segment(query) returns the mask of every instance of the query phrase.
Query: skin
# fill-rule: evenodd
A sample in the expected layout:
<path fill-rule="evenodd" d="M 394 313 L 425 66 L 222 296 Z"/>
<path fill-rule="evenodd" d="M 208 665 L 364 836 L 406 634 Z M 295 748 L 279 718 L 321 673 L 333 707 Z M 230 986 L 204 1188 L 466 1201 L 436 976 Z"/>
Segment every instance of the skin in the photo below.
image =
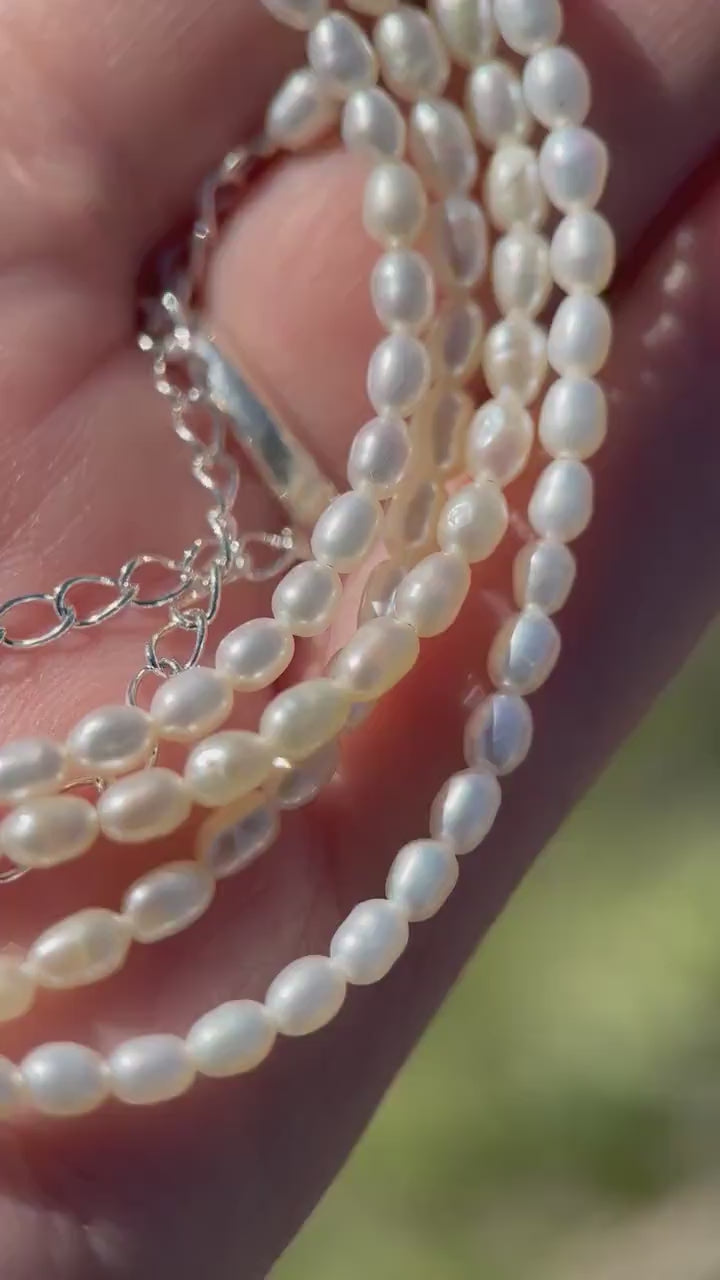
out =
<path fill-rule="evenodd" d="M 720 95 L 720 13 L 714 0 L 587 0 L 569 5 L 569 38 L 593 69 L 597 106 L 592 122 L 611 144 L 613 177 L 606 208 L 618 231 L 621 260 L 614 300 L 618 336 L 608 383 L 613 401 L 612 440 L 598 461 L 598 515 L 580 547 L 581 582 L 562 619 L 564 659 L 546 690 L 535 701 L 537 750 L 505 789 L 506 803 L 491 839 L 463 865 L 460 889 L 437 920 L 416 930 L 408 954 L 378 990 L 353 992 L 334 1026 L 303 1042 L 283 1042 L 258 1074 L 235 1082 L 199 1085 L 187 1099 L 146 1113 L 111 1107 L 77 1123 L 28 1124 L 0 1136 L 0 1228 L 3 1280 L 76 1280 L 264 1276 L 333 1178 L 428 1021 L 530 862 L 683 660 L 718 607 L 720 436 L 715 428 L 720 320 L 718 134 Z M 136 549 L 176 552 L 198 534 L 201 509 L 133 338 L 135 282 L 148 251 L 187 211 L 194 187 L 224 151 L 256 126 L 271 87 L 299 57 L 300 42 L 264 17 L 252 0 L 4 0 L 0 25 L 0 387 L 2 392 L 0 578 L 3 596 L 51 586 L 73 571 L 113 572 Z M 360 897 L 379 893 L 397 843 L 426 831 L 428 798 L 459 763 L 463 708 L 483 684 L 486 649 L 507 595 L 510 547 L 481 573 L 460 622 L 447 637 L 426 644 L 420 667 L 347 745 L 342 782 L 328 799 L 288 821 L 278 848 L 224 891 L 193 933 L 133 955 L 127 969 L 100 989 L 40 1002 L 30 1018 L 3 1033 L 3 1053 L 20 1054 L 41 1039 L 73 1036 L 105 1048 L 135 1031 L 184 1030 L 206 1007 L 240 994 L 261 995 L 277 968 L 298 955 L 323 949 L 341 914 Z M 364 415 L 363 368 L 375 332 L 365 293 L 371 250 L 358 227 L 359 170 L 331 151 L 289 162 L 253 193 L 236 216 L 215 262 L 209 300 L 210 320 L 228 350 L 274 398 L 319 458 L 341 481 L 347 442 Z M 24 657 L 5 655 L 4 738 L 36 730 L 61 734 L 82 711 L 118 698 L 140 661 L 148 620 L 142 616 Z M 4 941 L 25 942 L 62 913 L 83 905 L 114 905 L 129 878 L 156 861 L 188 854 L 187 840 L 143 850 L 104 850 L 78 865 L 2 888 Z M 261 595 L 236 587 L 227 596 L 226 626 L 264 605 Z M 244 508 L 253 527 L 273 518 L 258 487 L 247 482 Z M 247 699 L 238 722 L 255 723 L 260 700 Z"/>

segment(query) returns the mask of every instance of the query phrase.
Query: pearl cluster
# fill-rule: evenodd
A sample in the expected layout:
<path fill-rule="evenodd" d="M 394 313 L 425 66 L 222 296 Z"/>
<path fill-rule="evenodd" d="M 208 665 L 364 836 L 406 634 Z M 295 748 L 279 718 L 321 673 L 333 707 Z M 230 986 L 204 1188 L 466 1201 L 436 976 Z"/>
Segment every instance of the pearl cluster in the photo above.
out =
<path fill-rule="evenodd" d="M 271 617 L 249 620 L 220 641 L 214 665 L 185 671 L 161 684 L 148 709 L 109 706 L 84 717 L 61 746 L 41 738 L 19 742 L 0 750 L 1 852 L 21 867 L 41 868 L 78 858 L 101 836 L 124 845 L 145 842 L 174 832 L 198 805 L 210 811 L 199 830 L 195 859 L 155 867 L 129 888 L 119 910 L 86 909 L 48 929 L 22 957 L 0 957 L 0 1022 L 28 1012 L 38 988 L 69 988 L 97 981 L 120 969 L 132 943 L 153 944 L 187 927 L 209 908 L 218 880 L 240 869 L 275 841 L 281 810 L 309 802 L 335 773 L 338 735 L 412 669 L 422 640 L 451 627 L 469 591 L 471 566 L 490 557 L 510 526 L 505 488 L 523 472 L 536 435 L 530 409 L 554 371 L 538 412 L 538 437 L 549 459 L 535 484 L 526 515 L 535 537 L 517 554 L 512 578 L 516 609 L 492 643 L 487 666 L 495 690 L 469 715 L 464 738 L 465 769 L 448 779 L 432 803 L 428 835 L 401 848 L 391 865 L 383 897 L 358 904 L 334 933 L 328 953 L 295 960 L 274 979 L 263 1001 L 230 1001 L 202 1017 L 186 1036 L 148 1035 L 122 1043 L 107 1059 L 77 1043 L 46 1044 L 17 1066 L 0 1058 L 0 1115 L 11 1116 L 29 1105 L 49 1115 L 90 1112 L 109 1095 L 136 1105 L 163 1101 L 186 1091 L 196 1075 L 231 1076 L 251 1069 L 267 1056 L 278 1034 L 300 1037 L 332 1020 L 351 986 L 383 978 L 407 946 L 411 925 L 434 916 L 457 883 L 460 861 L 487 837 L 501 804 L 501 778 L 524 762 L 534 728 L 527 697 L 545 682 L 560 655 L 560 636 L 553 619 L 572 590 L 577 565 L 570 547 L 592 518 L 593 484 L 587 461 L 605 439 L 607 407 L 597 376 L 609 352 L 612 323 L 600 295 L 611 279 L 615 253 L 612 231 L 596 209 L 607 177 L 607 149 L 585 123 L 591 101 L 584 64 L 560 41 L 563 15 L 558 0 L 431 0 L 431 13 L 389 0 L 350 0 L 359 17 L 327 10 L 325 0 L 263 0 L 275 17 L 307 33 L 307 66 L 291 74 L 269 106 L 265 130 L 274 143 L 291 151 L 317 142 L 338 120 L 343 144 L 368 165 L 362 212 L 365 230 L 382 248 L 369 282 L 373 308 L 385 334 L 368 360 L 367 391 L 375 416 L 359 430 L 348 454 L 348 490 L 330 503 L 311 533 L 312 558 L 292 568 L 274 590 Z M 320 636 L 337 616 L 345 576 L 359 569 L 380 542 L 387 555 L 368 575 L 357 631 L 332 660 L 325 674 L 289 687 L 269 700 L 256 732 L 224 729 L 237 694 L 267 689 L 289 668 L 298 638 Z M 475 294 L 488 266 L 500 318 L 488 331 Z M 162 741 L 185 745 L 183 773 L 150 763 Z M 464 109 L 443 97 L 454 61 L 465 72 Z M 87 775 L 106 783 L 95 806 L 71 787 Z M 492 398 L 476 409 L 467 386 L 481 367 Z M 555 285 L 565 293 L 546 332 L 539 320 Z M 499 40 L 525 60 L 522 72 L 498 53 Z M 550 239 L 543 231 L 551 208 L 560 216 Z M 531 142 L 537 124 L 548 131 L 538 151 Z M 483 204 L 472 194 L 482 180 Z"/>

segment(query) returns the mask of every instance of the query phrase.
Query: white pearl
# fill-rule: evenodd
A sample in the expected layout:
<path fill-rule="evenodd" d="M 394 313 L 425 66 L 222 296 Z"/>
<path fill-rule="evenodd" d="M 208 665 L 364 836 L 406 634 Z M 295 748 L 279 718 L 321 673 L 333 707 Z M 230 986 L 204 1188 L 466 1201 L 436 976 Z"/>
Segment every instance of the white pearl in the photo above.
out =
<path fill-rule="evenodd" d="M 316 1031 L 331 1021 L 343 1004 L 346 992 L 346 979 L 339 967 L 325 956 L 308 956 L 293 962 L 280 972 L 270 986 L 265 999 L 265 1007 L 281 1033 L 290 1036 L 301 1036 Z"/>
<path fill-rule="evenodd" d="M 490 57 L 496 47 L 498 34 L 494 18 L 492 0 L 431 0 L 430 7 L 433 16 L 454 59 L 462 66 L 470 67 Z"/>
<path fill-rule="evenodd" d="M 20 1071 L 7 1057 L 0 1057 L 0 1119 L 8 1119 L 20 1113 L 26 1101 L 22 1076 Z"/>
<path fill-rule="evenodd" d="M 19 739 L 0 748 L 0 804 L 16 804 L 31 798 L 59 790 L 66 779 L 67 762 L 64 750 L 50 740 L 41 738 Z"/>
<path fill-rule="evenodd" d="M 495 15 L 501 35 L 506 43 L 514 52 L 525 55 L 530 54 L 542 46 L 554 44 L 561 34 L 563 25 L 563 14 L 560 0 L 495 0 Z"/>
<path fill-rule="evenodd" d="M 266 688 L 276 680 L 287 669 L 294 655 L 294 641 L 289 629 L 273 618 L 257 618 L 248 621 L 225 636 L 218 646 L 216 657 L 216 668 L 238 691 L 249 692 Z"/>
<path fill-rule="evenodd" d="M 411 441 L 406 425 L 402 418 L 390 416 L 373 419 L 362 427 L 353 440 L 348 460 L 348 480 L 354 489 L 361 490 L 366 488 L 378 499 L 389 497 L 397 488 L 407 472 L 411 456 Z"/>
<path fill-rule="evenodd" d="M 259 735 L 250 731 L 230 730 L 212 736 L 197 745 L 189 755 L 185 765 L 184 776 L 189 792 L 196 803 L 210 807 L 225 806 L 241 799 L 259 787 L 268 777 L 272 769 L 273 753 Z"/>
<path fill-rule="evenodd" d="M 110 1087 L 115 1097 L 126 1103 L 134 1105 L 151 1105 L 172 1099 L 186 1092 L 193 1082 L 195 1071 L 183 1040 L 174 1035 L 151 1034 L 124 1041 L 109 1057 L 107 1063 Z"/>
<path fill-rule="evenodd" d="M 468 380 L 477 369 L 481 361 L 485 326 L 483 312 L 476 302 L 469 298 L 447 300 L 439 311 L 430 332 L 428 343 L 434 367 L 440 377 L 447 376 L 464 382 Z"/>
<path fill-rule="evenodd" d="M 485 839 L 494 822 L 501 802 L 501 791 L 496 776 L 488 770 L 467 770 L 453 775 L 444 785 L 433 801 L 430 818 L 430 832 L 433 839 L 448 842 L 457 857 L 470 853 Z"/>
<path fill-rule="evenodd" d="M 296 636 L 307 637 L 319 635 L 327 629 L 333 619 L 342 596 L 342 583 L 336 570 L 315 560 L 308 560 L 293 566 L 279 582 L 272 596 L 272 609 L 274 617 Z"/>
<path fill-rule="evenodd" d="M 188 1055 L 197 1071 L 208 1077 L 221 1078 L 239 1075 L 256 1068 L 268 1055 L 276 1039 L 276 1031 L 263 1005 L 251 1000 L 237 1000 L 220 1005 L 197 1021 L 188 1034 L 186 1041 Z"/>
<path fill-rule="evenodd" d="M 310 33 L 307 48 L 309 63 L 328 92 L 343 99 L 356 90 L 370 87 L 377 80 L 378 66 L 375 51 L 359 25 L 351 17 L 333 10 L 321 18 Z"/>
<path fill-rule="evenodd" d="M 583 290 L 593 293 L 601 293 L 606 289 L 611 280 L 615 265 L 615 241 L 613 233 L 606 219 L 592 210 L 580 210 L 566 216 L 559 224 L 552 239 L 550 260 L 554 279 L 561 288 L 568 293 Z"/>
<path fill-rule="evenodd" d="M 302 762 L 283 770 L 280 782 L 275 793 L 275 800 L 282 810 L 290 810 L 303 807 L 315 798 L 330 782 L 336 773 L 339 765 L 339 751 L 336 743 L 332 741 Z"/>
<path fill-rule="evenodd" d="M 116 776 L 142 765 L 151 755 L 156 739 L 153 723 L 149 715 L 138 707 L 117 705 L 101 708 L 84 717 L 71 732 L 67 741 L 67 749 L 74 763 L 90 775 L 104 778 Z"/>
<path fill-rule="evenodd" d="M 482 210 L 477 202 L 466 197 L 455 195 L 432 207 L 430 214 L 430 227 L 431 241 L 440 276 L 444 282 L 450 285 L 469 289 L 477 284 L 485 272 L 488 255 L 488 238 L 486 221 Z"/>
<path fill-rule="evenodd" d="M 343 972 L 348 982 L 357 985 L 369 985 L 383 979 L 402 954 L 409 941 L 408 919 L 397 905 L 385 899 L 375 899 L 359 903 L 336 930 L 330 945 L 330 957 Z"/>
<path fill-rule="evenodd" d="M 484 352 L 484 368 L 487 384 L 493 396 L 498 397 L 505 391 L 511 391 L 525 406 L 535 400 L 543 385 L 547 372 L 548 350 L 547 336 L 545 330 L 520 313 L 513 313 L 491 328 L 486 338 Z"/>
<path fill-rule="evenodd" d="M 492 280 L 495 296 L 501 312 L 505 314 L 518 309 L 533 319 L 542 311 L 550 296 L 552 285 L 549 245 L 545 237 L 530 229 L 521 226 L 515 228 L 496 243 L 492 259 Z"/>
<path fill-rule="evenodd" d="M 269 742 L 274 754 L 292 761 L 305 759 L 338 734 L 342 728 L 349 713 L 352 700 L 348 692 L 330 679 L 318 678 L 307 680 L 279 694 L 264 711 L 260 724 L 261 735 Z"/>
<path fill-rule="evenodd" d="M 533 731 L 532 715 L 528 704 L 519 696 L 509 693 L 495 693 L 488 697 L 473 711 L 466 724 L 464 736 L 464 752 L 466 763 L 472 769 L 488 766 L 498 775 L 503 776 L 515 770 L 526 759 L 532 743 Z"/>
<path fill-rule="evenodd" d="M 10 1021 L 21 1016 L 31 1008 L 35 998 L 36 984 L 33 978 L 22 966 L 20 959 L 10 955 L 0 955 L 0 1024 Z"/>
<path fill-rule="evenodd" d="M 222 828 L 216 821 L 201 830 L 198 842 L 198 857 L 214 878 L 219 880 L 235 875 L 253 862 L 274 843 L 279 833 L 279 820 L 275 807 L 261 801 L 233 818 L 224 814 Z"/>
<path fill-rule="evenodd" d="M 583 127 L 568 125 L 549 133 L 542 146 L 539 158 L 540 175 L 547 194 L 554 205 L 563 212 L 571 212 L 579 208 L 590 208 L 597 204 L 605 189 L 609 164 L 607 147 L 595 133 Z"/>
<path fill-rule="evenodd" d="M 532 418 L 517 398 L 506 392 L 500 399 L 487 401 L 475 414 L 468 430 L 466 450 L 466 462 L 469 473 L 476 478 L 487 473 L 500 487 L 505 487 L 520 475 L 526 466 L 532 446 L 534 433 Z"/>
<path fill-rule="evenodd" d="M 477 481 L 463 487 L 449 498 L 439 518 L 437 536 L 439 545 L 445 552 L 457 552 L 471 564 L 488 558 L 498 546 L 508 527 L 509 515 L 506 501 L 498 485 L 488 477 L 480 476 Z"/>
<path fill-rule="evenodd" d="M 428 920 L 438 912 L 456 885 L 459 874 L 459 865 L 456 857 L 449 845 L 435 840 L 424 839 L 414 841 L 401 848 L 393 862 L 387 879 L 386 892 L 388 899 L 400 909 L 412 923 Z"/>
<path fill-rule="evenodd" d="M 457 472 L 461 463 L 463 442 L 473 410 L 473 399 L 463 391 L 441 386 L 434 390 L 411 423 L 416 455 L 429 466 L 430 470 L 441 474 Z"/>
<path fill-rule="evenodd" d="M 123 898 L 122 913 L 127 926 L 136 940 L 142 943 L 153 943 L 169 937 L 185 929 L 205 913 L 213 899 L 215 888 L 213 877 L 197 862 L 170 862 L 148 872 L 130 887 Z"/>
<path fill-rule="evenodd" d="M 190 816 L 191 798 L 182 778 L 173 771 L 163 768 L 149 768 L 123 778 L 109 786 L 98 800 L 97 812 L 103 834 L 113 841 L 120 843 L 135 844 L 162 837 L 175 831 Z"/>
<path fill-rule="evenodd" d="M 348 491 L 333 499 L 316 523 L 311 539 L 312 552 L 316 559 L 343 574 L 349 573 L 360 564 L 369 551 L 377 536 L 381 515 L 381 511 L 376 501 L 370 494 Z"/>
<path fill-rule="evenodd" d="M 352 696 L 353 701 L 374 701 L 399 683 L 415 664 L 419 655 L 419 643 L 416 631 L 393 617 L 378 618 L 362 624 L 332 661 L 329 674 Z"/>
<path fill-rule="evenodd" d="M 433 314 L 435 297 L 434 281 L 432 271 L 426 259 L 417 252 L 407 249 L 395 249 L 383 254 L 376 263 L 371 276 L 371 296 L 376 315 L 386 329 L 405 328 L 416 334 L 426 327 Z"/>
<path fill-rule="evenodd" d="M 582 459 L 592 456 L 602 445 L 606 437 L 608 413 L 606 397 L 600 386 L 591 379 L 576 377 L 558 378 L 550 387 L 543 402 L 539 422 L 539 437 L 546 451 L 552 456 L 572 456 Z"/>
<path fill-rule="evenodd" d="M 612 322 L 608 309 L 600 299 L 592 295 L 579 294 L 563 299 L 555 313 L 548 336 L 547 353 L 550 364 L 560 375 L 579 375 L 592 377 L 602 369 L 608 359 L 612 340 Z"/>
<path fill-rule="evenodd" d="M 403 5 L 380 18 L 374 30 L 374 38 L 380 61 L 382 74 L 387 87 L 400 98 L 411 100 L 441 94 L 446 86 L 450 70 L 450 61 L 433 22 L 422 10 Z"/>
<path fill-rule="evenodd" d="M 593 505 L 593 480 L 590 472 L 583 462 L 571 458 L 552 460 L 538 479 L 528 507 L 528 514 L 531 525 L 540 537 L 548 537 L 567 542 L 574 540 L 586 529 L 592 517 Z"/>
<path fill-rule="evenodd" d="M 415 482 L 405 484 L 390 502 L 384 532 L 384 541 L 389 552 L 404 563 L 414 563 L 435 547 L 435 526 L 445 500 L 445 487 L 432 480 L 421 478 Z"/>
<path fill-rule="evenodd" d="M 368 89 L 356 90 L 347 100 L 344 106 L 341 125 L 341 134 L 344 145 L 349 151 L 373 160 L 385 160 L 400 159 L 405 151 L 406 127 L 404 119 L 394 100 L 383 90 L 375 86 Z"/>
<path fill-rule="evenodd" d="M 577 569 L 574 555 L 565 544 L 554 540 L 543 540 L 526 544 L 516 557 L 513 569 L 513 577 L 515 601 L 520 609 L 533 604 L 549 615 L 557 612 L 565 605 L 574 584 Z"/>
<path fill-rule="evenodd" d="M 210 668 L 196 666 L 171 676 L 160 685 L 151 702 L 150 715 L 161 737 L 172 741 L 189 742 L 197 739 L 214 730 L 227 719 L 232 709 L 233 697 L 231 683 L 221 673 Z"/>
<path fill-rule="evenodd" d="M 368 366 L 367 389 L 370 401 L 378 414 L 408 414 L 427 392 L 431 379 L 431 364 L 429 354 L 424 344 L 411 334 L 396 331 L 381 341 L 373 352 Z"/>
<path fill-rule="evenodd" d="M 303 67 L 292 72 L 273 96 L 265 118 L 265 133 L 276 146 L 291 150 L 297 150 L 313 144 L 324 136 L 336 119 L 338 109 L 313 69 Z"/>
<path fill-rule="evenodd" d="M 373 567 L 366 581 L 358 614 L 358 622 L 362 623 L 378 617 L 386 616 L 391 610 L 396 591 L 405 574 L 404 566 L 389 558 L 380 562 Z"/>
<path fill-rule="evenodd" d="M 466 110 L 475 136 L 491 151 L 503 144 L 514 141 L 523 142 L 530 133 L 531 123 L 523 95 L 521 81 L 515 70 L 505 62 L 497 60 L 480 65 L 473 70 L 466 82 L 465 99 Z"/>
<path fill-rule="evenodd" d="M 532 148 L 520 143 L 507 143 L 500 146 L 491 159 L 487 169 L 485 181 L 485 200 L 490 219 L 499 230 L 508 231 L 518 222 L 537 229 L 544 223 L 548 211 L 547 198 L 542 184 L 538 158 Z"/>
<path fill-rule="evenodd" d="M 523 76 L 523 86 L 525 99 L 530 110 L 537 120 L 549 130 L 565 124 L 582 124 L 590 110 L 591 94 L 590 79 L 583 63 L 574 52 L 562 45 L 538 50 L 526 63 Z"/>
<path fill-rule="evenodd" d="M 327 10 L 327 0 L 262 0 L 263 5 L 274 18 L 284 24 L 299 30 L 310 30 Z"/>
<path fill-rule="evenodd" d="M 384 245 L 390 246 L 400 243 L 408 244 L 415 240 L 426 219 L 428 203 L 425 189 L 416 170 L 406 163 L 389 161 L 374 167 L 367 180 L 363 200 L 363 225 L 370 236 Z"/>
<path fill-rule="evenodd" d="M 524 695 L 532 693 L 544 683 L 554 669 L 560 653 L 560 636 L 552 620 L 536 607 L 531 606 L 509 619 L 497 635 L 491 648 L 488 661 L 489 674 L 496 686 Z"/>
<path fill-rule="evenodd" d="M 25 1091 L 34 1108 L 44 1114 L 56 1116 L 76 1116 L 93 1111 L 104 1101 L 108 1092 L 108 1085 L 102 1057 L 89 1048 L 72 1042 L 48 1043 L 30 1053 L 23 1061 L 20 1068 Z"/>
<path fill-rule="evenodd" d="M 442 634 L 454 623 L 470 590 L 471 576 L 466 560 L 458 554 L 440 552 L 432 554 L 422 560 L 407 574 L 396 591 L 393 608 L 396 617 L 413 628 L 418 635 L 423 638 Z"/>
<path fill-rule="evenodd" d="M 86 852 L 96 840 L 99 830 L 97 812 L 91 803 L 80 796 L 63 795 L 36 798 L 16 808 L 8 814 L 0 824 L 0 850 L 13 862 L 19 866 L 31 868 L 50 867 L 76 858 Z"/>
<path fill-rule="evenodd" d="M 452 194 L 465 194 L 474 186 L 478 175 L 478 155 L 465 116 L 454 104 L 444 99 L 424 99 L 415 104 L 411 112 L 409 126 L 409 142 L 411 158 L 431 191 L 442 197 Z"/>
<path fill-rule="evenodd" d="M 109 909 L 89 908 L 65 918 L 47 930 L 37 939 L 28 952 L 27 967 L 35 981 L 42 987 L 60 989 L 80 987 L 99 981 L 118 971 L 124 963 L 132 940 L 127 924 Z"/>

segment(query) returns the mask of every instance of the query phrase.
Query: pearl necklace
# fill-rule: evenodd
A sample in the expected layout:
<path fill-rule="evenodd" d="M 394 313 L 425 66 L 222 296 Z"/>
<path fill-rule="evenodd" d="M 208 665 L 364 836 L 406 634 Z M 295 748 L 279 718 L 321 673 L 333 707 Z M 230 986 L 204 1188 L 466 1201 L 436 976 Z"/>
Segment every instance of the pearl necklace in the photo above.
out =
<path fill-rule="evenodd" d="M 273 980 L 264 1001 L 230 1001 L 201 1018 L 185 1037 L 152 1034 L 123 1043 L 106 1059 L 82 1044 L 50 1044 L 36 1049 L 18 1066 L 0 1058 L 0 1114 L 12 1116 L 29 1105 L 49 1115 L 90 1112 L 110 1095 L 136 1105 L 160 1102 L 185 1092 L 196 1075 L 227 1076 L 250 1070 L 268 1054 L 277 1035 L 307 1035 L 333 1019 L 351 986 L 381 980 L 408 945 L 409 925 L 434 916 L 458 880 L 459 861 L 489 833 L 501 802 L 500 778 L 520 765 L 531 746 L 532 720 L 526 697 L 545 681 L 559 657 L 560 637 L 552 617 L 565 603 L 574 582 L 576 563 L 567 544 L 586 529 L 592 510 L 592 479 L 585 462 L 602 443 L 606 428 L 606 400 L 594 379 L 607 358 L 611 336 L 610 314 L 598 297 L 613 273 L 614 241 L 606 221 L 594 211 L 607 179 L 607 150 L 584 123 L 591 102 L 587 73 L 576 55 L 559 45 L 563 15 L 557 0 L 433 0 L 432 13 L 380 0 L 355 0 L 350 7 L 376 19 L 372 42 L 359 22 L 317 0 L 264 0 L 275 17 L 307 32 L 308 66 L 291 74 L 268 108 L 265 138 L 289 151 L 320 141 L 340 115 L 344 146 L 370 163 L 363 203 L 363 225 L 384 250 L 372 273 L 371 294 L 377 318 L 388 331 L 369 359 L 368 396 L 377 416 L 361 428 L 349 452 L 347 492 L 333 497 L 314 523 L 310 558 L 292 567 L 275 589 L 271 617 L 248 621 L 220 641 L 213 668 L 194 666 L 165 680 L 145 713 L 136 705 L 103 709 L 84 718 L 61 748 L 45 739 L 13 744 L 0 752 L 0 801 L 14 806 L 0 825 L 0 849 L 19 866 L 37 869 L 81 856 L 102 836 L 120 843 L 139 843 L 175 832 L 197 804 L 213 811 L 197 830 L 196 859 L 154 869 L 128 890 L 120 912 L 88 909 L 53 926 L 20 958 L 0 961 L 0 1020 L 26 1013 L 37 989 L 86 985 L 119 970 L 132 942 L 154 943 L 188 926 L 209 907 L 218 879 L 239 869 L 273 843 L 280 810 L 312 799 L 335 771 L 335 741 L 363 706 L 371 706 L 412 670 L 421 640 L 451 627 L 470 588 L 470 567 L 490 557 L 505 536 L 510 517 L 503 489 L 525 469 L 535 433 L 528 408 L 542 390 L 548 365 L 559 375 L 543 398 L 537 433 L 550 460 L 537 481 L 526 514 L 535 537 L 515 557 L 514 592 L 518 611 L 499 629 L 487 665 L 495 689 L 467 720 L 464 745 L 466 769 L 450 777 L 432 804 L 428 836 L 400 849 L 389 871 L 385 896 L 356 905 L 331 939 L 328 955 L 296 959 Z M 362 568 L 380 541 L 390 556 L 368 574 L 359 627 L 321 676 L 290 687 L 269 701 L 256 732 L 222 730 L 238 693 L 266 689 L 288 668 L 298 638 L 323 634 L 339 610 L 345 576 Z M 491 152 L 484 177 L 484 208 L 499 236 L 492 252 L 492 285 L 502 318 L 485 334 L 475 292 L 488 258 L 486 214 L 472 195 L 480 171 L 476 139 Z M 182 774 L 151 762 L 163 740 L 190 747 Z M 452 58 L 466 71 L 465 112 L 443 97 Z M 96 805 L 62 788 L 89 773 L 105 783 Z M 466 387 L 481 362 L 492 399 L 475 412 Z M 547 334 L 536 321 L 556 284 L 565 293 Z M 498 38 L 526 61 L 522 75 L 495 54 Z M 562 215 L 550 242 L 541 233 L 549 203 Z M 528 143 L 534 120 L 549 130 L 538 155 Z"/>

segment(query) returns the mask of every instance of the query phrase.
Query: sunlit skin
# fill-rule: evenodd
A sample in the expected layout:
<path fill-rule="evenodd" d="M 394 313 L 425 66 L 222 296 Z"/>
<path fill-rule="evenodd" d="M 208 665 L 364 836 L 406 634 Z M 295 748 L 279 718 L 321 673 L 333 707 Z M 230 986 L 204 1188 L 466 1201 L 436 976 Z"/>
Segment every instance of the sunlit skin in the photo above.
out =
<path fill-rule="evenodd" d="M 616 342 L 608 383 L 613 407 L 611 441 L 598 462 L 598 515 L 580 545 L 580 586 L 562 617 L 564 652 L 557 674 L 536 701 L 537 739 L 532 759 L 505 788 L 506 802 L 492 838 L 464 865 L 457 895 L 435 922 L 418 928 L 406 957 L 379 989 L 354 992 L 334 1026 L 303 1042 L 283 1042 L 256 1076 L 197 1087 L 186 1099 L 146 1113 L 109 1106 L 87 1120 L 32 1125 L 0 1135 L 0 1268 L 4 1280 L 77 1280 L 264 1276 L 333 1178 L 402 1062 L 525 869 L 687 654 L 718 606 L 720 434 L 717 429 L 720 316 L 720 183 L 714 159 L 720 115 L 720 13 L 715 0 L 578 0 L 569 4 L 568 37 L 592 68 L 596 104 L 591 121 L 612 149 L 613 179 L 605 209 L 617 230 L 622 261 L 615 288 Z M 198 533 L 202 508 L 134 340 L 136 279 L 149 250 L 187 213 L 196 184 L 223 152 L 256 125 L 272 85 L 301 57 L 301 43 L 264 16 L 255 0 L 6 0 L 0 7 L 0 400 L 2 404 L 0 570 L 2 595 L 48 588 L 71 572 L 113 572 L 136 550 L 179 551 Z M 425 832 L 429 797 L 460 760 L 463 708 L 483 682 L 486 650 L 507 598 L 511 543 L 481 573 L 459 623 L 446 638 L 426 643 L 420 667 L 359 731 L 346 751 L 342 780 L 329 798 L 287 822 L 279 847 L 223 891 L 204 922 L 159 948 L 136 949 L 122 975 L 85 994 L 42 999 L 27 1022 L 3 1033 L 2 1052 L 18 1055 L 38 1040 L 74 1037 L 106 1049 L 124 1035 L 158 1029 L 183 1031 L 206 1007 L 240 994 L 260 995 L 286 960 L 324 948 L 339 917 L 361 896 L 380 891 L 397 843 Z M 350 437 L 366 415 L 363 369 L 376 332 L 366 293 L 373 253 L 359 226 L 360 169 L 337 152 L 327 151 L 277 168 L 238 211 L 214 264 L 209 301 L 211 326 L 339 482 Z M 141 661 L 147 618 L 143 616 L 25 657 L 3 656 L 3 740 L 37 729 L 60 734 L 85 710 L 119 698 Z M 143 850 L 113 850 L 0 890 L 3 940 L 24 943 L 59 915 L 82 905 L 116 904 L 123 885 L 149 864 L 188 852 L 188 839 Z M 264 607 L 261 593 L 229 590 L 222 628 Z M 256 483 L 247 483 L 243 510 L 253 528 L 276 517 Z M 253 724 L 263 703 L 258 695 L 243 702 L 239 722 Z M 519 511 L 527 492 L 517 485 L 510 496 Z M 305 648 L 305 668 L 323 656 Z"/>

